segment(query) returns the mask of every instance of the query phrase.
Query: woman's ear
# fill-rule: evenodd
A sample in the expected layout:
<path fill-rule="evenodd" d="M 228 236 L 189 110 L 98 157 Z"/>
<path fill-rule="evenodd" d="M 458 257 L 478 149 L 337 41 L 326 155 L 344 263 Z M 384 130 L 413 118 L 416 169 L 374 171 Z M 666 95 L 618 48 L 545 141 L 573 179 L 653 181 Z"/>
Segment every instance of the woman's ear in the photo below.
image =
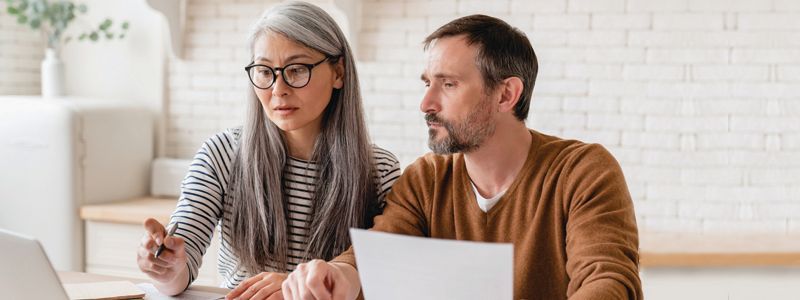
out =
<path fill-rule="evenodd" d="M 344 83 L 344 78 L 345 74 L 344 69 L 344 58 L 339 58 L 335 64 L 333 64 L 333 65 L 335 80 L 332 86 L 336 89 L 340 89 L 343 87 Z"/>
<path fill-rule="evenodd" d="M 513 111 L 517 103 L 518 103 L 524 86 L 522 80 L 518 77 L 513 76 L 503 80 L 501 87 L 501 98 L 499 104 L 499 111 L 504 112 Z"/>

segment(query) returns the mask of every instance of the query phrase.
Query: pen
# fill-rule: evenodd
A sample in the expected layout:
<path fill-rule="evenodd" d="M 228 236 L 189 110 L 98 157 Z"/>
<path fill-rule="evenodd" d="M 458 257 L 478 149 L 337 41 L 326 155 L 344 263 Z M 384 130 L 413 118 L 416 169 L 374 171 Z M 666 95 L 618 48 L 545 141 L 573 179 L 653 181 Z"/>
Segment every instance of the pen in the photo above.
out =
<path fill-rule="evenodd" d="M 178 227 L 178 223 L 173 223 L 171 227 L 169 229 L 167 233 L 167 237 L 169 237 L 173 236 L 176 231 Z M 161 244 L 156 251 L 154 255 L 157 259 L 158 258 L 165 248 L 165 239 Z"/>

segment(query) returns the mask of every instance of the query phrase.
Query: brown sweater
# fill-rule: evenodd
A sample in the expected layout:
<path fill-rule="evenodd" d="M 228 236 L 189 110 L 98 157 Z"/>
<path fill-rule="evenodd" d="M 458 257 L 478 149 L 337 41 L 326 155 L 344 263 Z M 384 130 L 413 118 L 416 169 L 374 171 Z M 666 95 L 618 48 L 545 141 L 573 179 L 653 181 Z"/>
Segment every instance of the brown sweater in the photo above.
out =
<path fill-rule="evenodd" d="M 632 202 L 620 167 L 615 159 L 602 146 L 548 136 L 532 130 L 532 144 L 524 166 L 515 180 L 496 205 L 486 213 L 479 208 L 466 170 L 463 154 L 443 156 L 429 153 L 408 166 L 387 197 L 384 213 L 376 218 L 373 230 L 410 235 L 447 239 L 510 243 L 514 244 L 514 299 L 642 299 L 641 283 L 638 274 L 638 234 Z M 333 260 L 355 265 L 352 248 Z"/>

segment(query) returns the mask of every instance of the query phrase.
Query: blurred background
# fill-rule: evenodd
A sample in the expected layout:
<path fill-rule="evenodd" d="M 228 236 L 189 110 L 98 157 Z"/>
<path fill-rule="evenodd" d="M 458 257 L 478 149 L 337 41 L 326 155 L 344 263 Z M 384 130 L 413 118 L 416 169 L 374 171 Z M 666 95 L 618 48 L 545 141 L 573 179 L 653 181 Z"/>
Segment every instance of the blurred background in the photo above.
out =
<path fill-rule="evenodd" d="M 427 34 L 456 17 L 477 13 L 495 15 L 528 34 L 541 64 L 527 125 L 541 132 L 603 144 L 622 164 L 635 205 L 642 242 L 643 282 L 648 299 L 722 299 L 793 298 L 800 290 L 796 283 L 800 276 L 800 146 L 800 0 L 510 0 L 488 1 L 457 0 L 337 1 L 310 1 L 324 7 L 340 23 L 355 51 L 372 141 L 398 155 L 403 167 L 427 151 L 427 133 L 418 105 L 425 87 L 418 78 L 423 66 L 421 42 Z M 153 206 L 167 218 L 188 161 L 208 136 L 243 123 L 244 91 L 250 86 L 243 68 L 250 62 L 245 37 L 253 21 L 275 1 L 217 0 L 82 0 L 90 9 L 69 26 L 75 36 L 108 18 L 131 23 L 125 37 L 64 43 L 59 55 L 64 67 L 64 98 L 46 100 L 41 95 L 46 43 L 39 32 L 26 27 L 0 2 L 0 98 L 0 226 L 42 237 L 29 215 L 19 213 L 54 207 L 42 201 L 61 201 L 50 186 L 61 186 L 71 212 L 66 218 L 63 210 L 51 212 L 63 219 L 73 238 L 56 242 L 42 239 L 51 257 L 71 246 L 70 255 L 58 260 L 63 268 L 136 276 L 133 251 L 141 233 L 136 208 L 148 214 Z M 136 241 L 130 248 L 120 232 L 128 232 Z M 115 257 L 115 250 L 127 251 L 128 256 Z M 216 281 L 212 266 L 207 283 Z"/>

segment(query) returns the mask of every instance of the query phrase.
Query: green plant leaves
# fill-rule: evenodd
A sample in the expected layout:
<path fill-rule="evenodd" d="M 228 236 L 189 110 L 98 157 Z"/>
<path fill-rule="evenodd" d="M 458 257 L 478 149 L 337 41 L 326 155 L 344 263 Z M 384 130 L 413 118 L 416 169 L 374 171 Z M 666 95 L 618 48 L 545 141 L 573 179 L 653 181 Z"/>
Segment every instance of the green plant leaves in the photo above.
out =
<path fill-rule="evenodd" d="M 28 3 L 27 1 L 23 1 L 19 4 L 18 9 L 18 10 L 23 11 L 27 9 L 28 7 Z"/>
<path fill-rule="evenodd" d="M 49 15 L 49 10 L 48 12 L 47 7 L 44 2 L 38 1 L 37 1 L 30 4 L 30 10 L 35 14 L 39 14 L 43 16 L 44 17 L 48 17 Z"/>
<path fill-rule="evenodd" d="M 112 24 L 112 20 L 108 19 L 106 19 L 100 24 L 99 28 L 100 30 L 105 31 L 109 29 L 113 23 Z"/>
<path fill-rule="evenodd" d="M 32 19 L 29 24 L 31 28 L 35 30 L 38 29 L 41 25 L 41 20 L 39 19 Z"/>
<path fill-rule="evenodd" d="M 6 10 L 9 15 L 15 18 L 18 23 L 35 30 L 41 31 L 47 39 L 48 47 L 58 47 L 61 42 L 66 43 L 73 40 L 73 36 L 62 36 L 75 19 L 81 14 L 86 14 L 88 10 L 88 5 L 71 0 L 4 0 L 8 4 Z M 106 18 L 94 28 L 85 28 L 89 31 L 81 32 L 76 40 L 81 41 L 88 40 L 95 42 L 104 39 L 112 40 L 125 38 L 130 25 L 127 21 L 116 23 L 111 18 Z M 115 29 L 114 24 L 119 24 Z"/>

